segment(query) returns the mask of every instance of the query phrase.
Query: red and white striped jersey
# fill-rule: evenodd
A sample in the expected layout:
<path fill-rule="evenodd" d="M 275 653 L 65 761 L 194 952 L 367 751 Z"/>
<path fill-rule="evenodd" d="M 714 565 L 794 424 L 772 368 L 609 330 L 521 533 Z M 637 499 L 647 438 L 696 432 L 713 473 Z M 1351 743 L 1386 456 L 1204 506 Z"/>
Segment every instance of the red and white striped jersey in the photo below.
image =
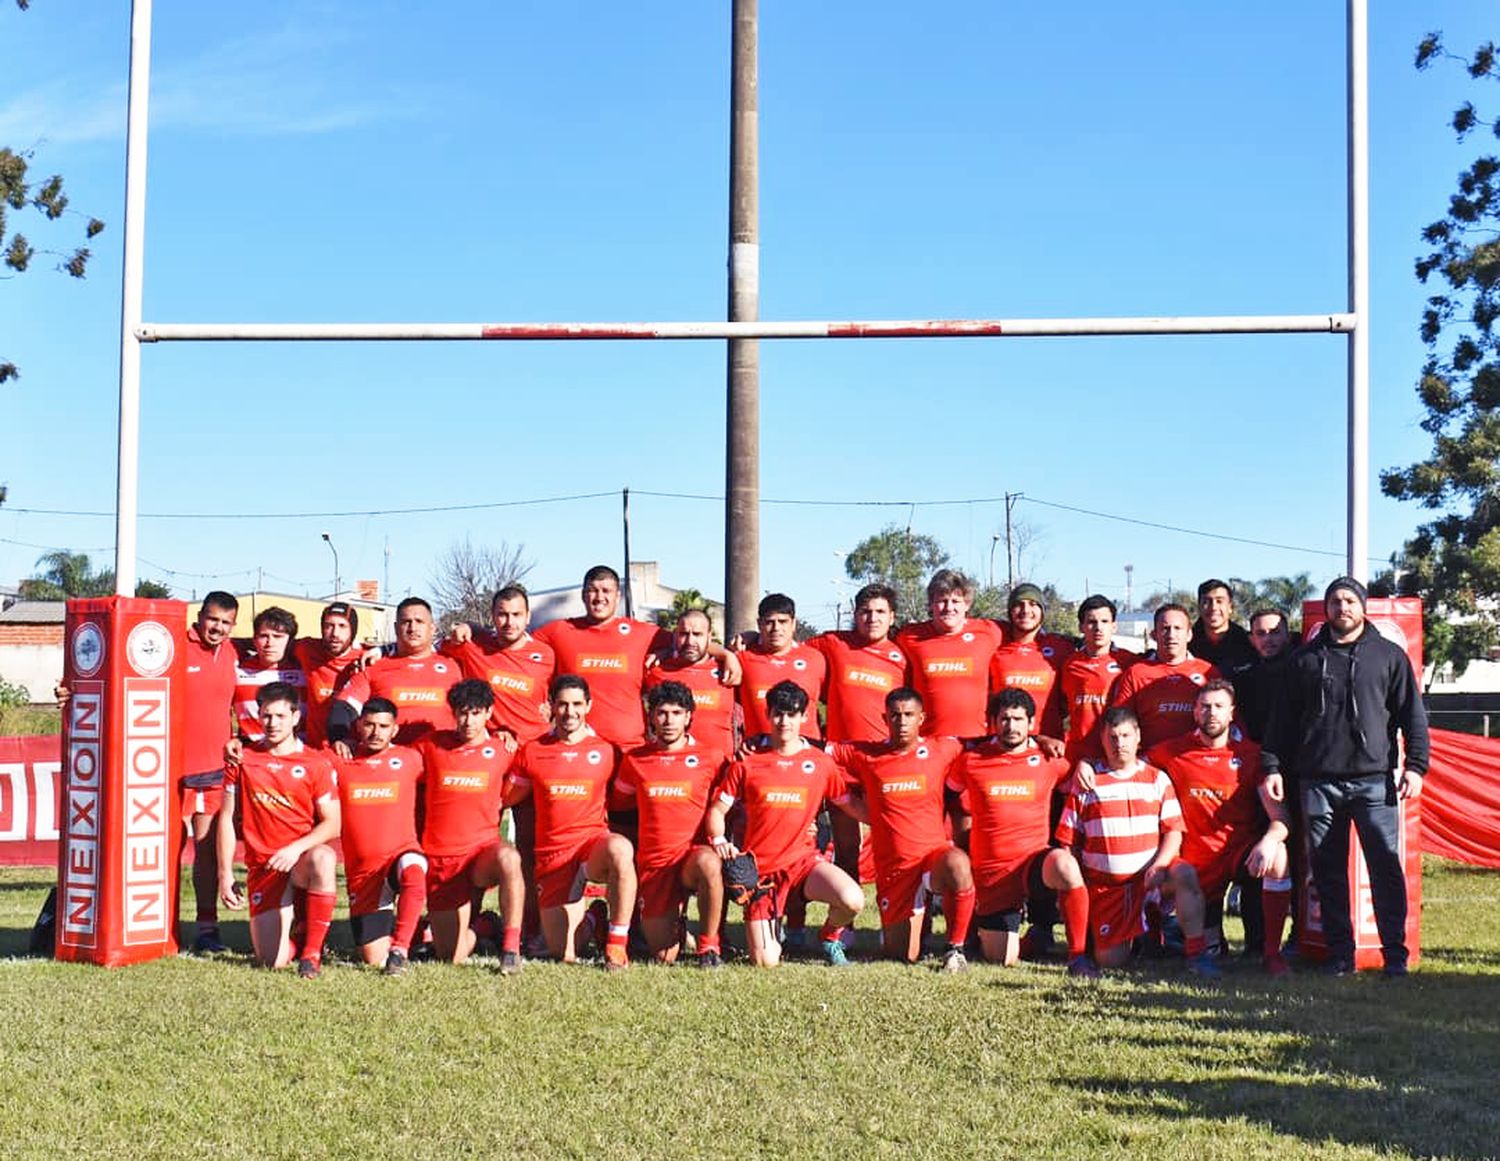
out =
<path fill-rule="evenodd" d="M 1145 868 L 1157 853 L 1163 832 L 1184 830 L 1183 816 L 1171 780 L 1163 771 L 1138 760 L 1125 771 L 1096 770 L 1096 789 L 1087 792 L 1076 790 L 1068 796 L 1055 836 L 1060 843 L 1077 851 L 1086 876 L 1093 883 L 1124 883 Z"/>
<path fill-rule="evenodd" d="M 299 709 L 305 716 L 307 708 L 307 680 L 305 674 L 296 661 L 290 658 L 267 666 L 251 654 L 237 662 L 234 707 L 238 735 L 248 741 L 259 742 L 264 739 L 264 733 L 260 725 L 257 695 L 264 686 L 279 682 L 295 686 L 299 695 Z"/>

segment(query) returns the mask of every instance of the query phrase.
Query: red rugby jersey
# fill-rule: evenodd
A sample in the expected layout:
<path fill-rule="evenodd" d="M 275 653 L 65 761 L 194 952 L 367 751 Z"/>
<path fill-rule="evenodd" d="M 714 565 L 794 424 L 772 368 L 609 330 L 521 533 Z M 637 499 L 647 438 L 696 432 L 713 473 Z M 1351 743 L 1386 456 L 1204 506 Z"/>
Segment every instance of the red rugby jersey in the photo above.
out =
<path fill-rule="evenodd" d="M 1195 729 L 1193 709 L 1198 690 L 1210 679 L 1220 676 L 1219 671 L 1211 664 L 1190 655 L 1179 663 L 1171 664 L 1149 659 L 1140 660 L 1123 674 L 1116 685 L 1111 704 L 1128 706 L 1134 710 L 1140 721 L 1142 739 L 1140 748 L 1142 753 L 1159 743 Z"/>
<path fill-rule="evenodd" d="M 772 724 L 764 702 L 767 691 L 780 682 L 790 680 L 806 692 L 809 698 L 807 720 L 803 727 L 804 736 L 815 739 L 823 736 L 818 721 L 817 705 L 821 700 L 828 664 L 820 651 L 802 644 L 797 644 L 785 653 L 773 654 L 750 648 L 736 653 L 744 675 L 738 690 L 738 700 L 743 712 L 746 735 L 750 737 L 772 733 Z"/>
<path fill-rule="evenodd" d="M 607 792 L 619 758 L 614 744 L 592 733 L 576 742 L 563 742 L 556 734 L 549 733 L 522 746 L 512 768 L 512 784 L 518 789 L 530 787 L 535 807 L 535 858 L 539 867 L 574 850 L 595 833 L 607 829 Z"/>
<path fill-rule="evenodd" d="M 396 706 L 398 729 L 396 743 L 409 746 L 426 733 L 436 729 L 452 729 L 456 723 L 446 700 L 448 690 L 463 677 L 456 661 L 435 654 L 422 657 L 394 655 L 381 658 L 372 665 L 355 673 L 340 693 L 338 699 L 347 703 L 358 713 L 372 697 L 386 698 Z"/>
<path fill-rule="evenodd" d="M 237 734 L 248 741 L 262 741 L 264 736 L 259 720 L 258 692 L 266 686 L 278 682 L 290 685 L 297 689 L 303 722 L 300 732 L 306 735 L 307 701 L 307 677 L 294 657 L 268 665 L 252 655 L 246 655 L 236 662 L 234 700 Z"/>
<path fill-rule="evenodd" d="M 1015 870 L 1050 844 L 1050 803 L 1054 789 L 1068 774 L 1070 767 L 1065 759 L 1047 759 L 1032 739 L 1020 753 L 1006 752 L 997 741 L 986 741 L 960 754 L 948 779 L 948 787 L 963 796 L 963 805 L 972 818 L 969 854 L 976 874 L 997 879 Z"/>
<path fill-rule="evenodd" d="M 929 735 L 974 738 L 986 735 L 986 710 L 990 661 L 1001 642 L 1001 630 L 993 621 L 970 618 L 958 633 L 949 634 L 929 621 L 903 628 L 896 642 L 910 660 L 913 685 L 923 697 L 926 718 L 924 729 Z"/>
<path fill-rule="evenodd" d="M 1121 675 L 1136 662 L 1138 655 L 1122 650 L 1111 649 L 1103 655 L 1092 656 L 1082 651 L 1075 652 L 1064 664 L 1058 680 L 1061 700 L 1067 716 L 1067 757 L 1074 761 L 1083 758 L 1102 758 L 1103 752 L 1097 730 L 1098 723 L 1110 701 Z"/>
<path fill-rule="evenodd" d="M 908 750 L 897 750 L 889 743 L 837 744 L 831 753 L 861 790 L 869 811 L 873 854 L 878 874 L 885 876 L 920 864 L 932 851 L 950 844 L 943 811 L 945 783 L 963 745 L 953 738 L 921 738 Z"/>
<path fill-rule="evenodd" d="M 772 751 L 747 753 L 743 759 L 732 763 L 716 791 L 718 801 L 727 807 L 743 800 L 746 810 L 746 832 L 741 848 L 753 852 L 761 875 L 769 875 L 786 869 L 817 850 L 810 829 L 825 799 L 836 802 L 844 800 L 848 793 L 841 771 L 830 756 L 808 744 L 794 755 L 781 755 Z"/>
<path fill-rule="evenodd" d="M 1185 829 L 1181 856 L 1198 869 L 1205 869 L 1227 850 L 1246 847 L 1264 834 L 1266 821 L 1257 791 L 1261 780 L 1260 747 L 1248 739 L 1232 739 L 1226 747 L 1216 749 L 1205 744 L 1196 730 L 1155 746 L 1146 756 L 1146 761 L 1163 769 L 1171 780 L 1181 807 Z"/>
<path fill-rule="evenodd" d="M 909 664 L 906 655 L 892 639 L 864 643 L 851 631 L 832 631 L 815 636 L 808 644 L 822 653 L 827 663 L 826 693 L 827 715 L 827 737 L 832 741 L 880 742 L 887 737 L 884 699 L 891 691 L 909 683 Z"/>
<path fill-rule="evenodd" d="M 1182 812 L 1171 781 L 1163 771 L 1139 759 L 1126 771 L 1096 770 L 1096 788 L 1090 792 L 1076 791 L 1068 796 L 1056 833 L 1057 841 L 1078 851 L 1081 865 L 1090 882 L 1109 884 L 1124 883 L 1148 866 L 1158 850 L 1163 832 L 1184 830 Z"/>
<path fill-rule="evenodd" d="M 733 688 L 722 686 L 720 664 L 712 657 L 705 657 L 690 665 L 676 658 L 669 658 L 647 671 L 643 685 L 644 692 L 669 681 L 681 682 L 691 690 L 694 700 L 694 710 L 690 732 L 697 744 L 731 754 L 736 750 L 735 721 L 737 707 Z"/>
<path fill-rule="evenodd" d="M 306 703 L 303 724 L 303 733 L 309 744 L 318 748 L 327 742 L 326 726 L 329 709 L 334 699 L 355 671 L 353 666 L 363 654 L 363 647 L 355 643 L 341 655 L 331 656 L 319 638 L 301 638 L 294 643 L 295 657 L 306 678 Z"/>
<path fill-rule="evenodd" d="M 555 651 L 544 642 L 528 634 L 515 644 L 501 649 L 492 632 L 482 631 L 465 643 L 443 642 L 440 652 L 458 662 L 465 678 L 484 680 L 491 686 L 495 702 L 489 725 L 492 730 L 507 730 L 521 742 L 530 741 L 550 730 L 548 687 L 556 665 Z"/>
<path fill-rule="evenodd" d="M 991 693 L 1007 688 L 1023 689 L 1031 696 L 1036 707 L 1035 728 L 1041 734 L 1056 738 L 1061 737 L 1063 728 L 1060 693 L 1057 682 L 1059 669 L 1072 651 L 1071 643 L 1049 634 L 1031 643 L 1007 642 L 998 648 L 991 659 L 989 680 Z"/>
<path fill-rule="evenodd" d="M 642 871 L 673 867 L 685 857 L 694 844 L 704 842 L 704 821 L 713 787 L 723 771 L 725 757 L 722 751 L 690 742 L 686 747 L 673 751 L 653 742 L 632 750 L 622 758 L 614 789 L 629 799 L 638 812 L 638 838 L 636 846 L 636 867 Z"/>
<path fill-rule="evenodd" d="M 214 648 L 206 647 L 194 626 L 186 631 L 185 699 L 182 718 L 185 735 L 181 774 L 202 774 L 222 770 L 224 766 L 224 747 L 232 732 L 237 653 L 233 643 L 227 639 Z"/>
<path fill-rule="evenodd" d="M 402 853 L 419 849 L 416 822 L 418 790 L 423 780 L 423 761 L 415 750 L 402 746 L 392 746 L 377 754 L 358 756 L 338 763 L 338 793 L 341 805 L 341 844 L 347 873 L 357 876 L 378 871 Z"/>
<path fill-rule="evenodd" d="M 639 745 L 644 739 L 645 725 L 641 699 L 646 657 L 653 652 L 666 653 L 671 647 L 670 634 L 653 624 L 620 617 L 597 623 L 579 617 L 553 621 L 538 628 L 533 636 L 554 648 L 555 656 L 554 674 L 575 674 L 587 680 L 591 691 L 590 727 L 600 736 L 621 746 Z"/>
<path fill-rule="evenodd" d="M 497 837 L 508 773 L 516 756 L 497 740 L 488 737 L 474 743 L 463 744 L 454 731 L 440 731 L 427 734 L 417 745 L 426 772 L 421 848 L 431 856 L 452 856 L 465 854 L 494 841 Z"/>
<path fill-rule="evenodd" d="M 237 765 L 225 766 L 225 785 L 236 789 L 239 800 L 247 866 L 260 867 L 273 853 L 308 834 L 317 823 L 317 803 L 337 801 L 337 777 L 332 762 L 325 754 L 308 749 L 301 742 L 291 755 L 269 755 L 260 743 L 246 746 Z"/>

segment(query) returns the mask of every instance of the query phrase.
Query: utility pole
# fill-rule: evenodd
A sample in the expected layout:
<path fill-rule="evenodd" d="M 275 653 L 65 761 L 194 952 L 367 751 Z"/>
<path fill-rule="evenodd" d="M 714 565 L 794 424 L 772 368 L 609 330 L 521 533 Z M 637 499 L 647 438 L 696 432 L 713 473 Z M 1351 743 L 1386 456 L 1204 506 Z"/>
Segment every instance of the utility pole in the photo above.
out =
<path fill-rule="evenodd" d="M 1023 493 L 1006 493 L 1004 497 L 1005 505 L 1005 537 L 1007 549 L 1007 559 L 1008 589 L 1014 588 L 1017 562 L 1013 543 L 1012 524 L 1012 514 L 1016 501 L 1023 497 Z"/>
<path fill-rule="evenodd" d="M 625 607 L 625 617 L 634 618 L 633 596 L 631 581 L 629 491 L 627 486 L 622 491 L 622 511 L 624 556 L 623 583 Z"/>
<path fill-rule="evenodd" d="M 751 628 L 759 591 L 759 365 L 757 340 L 730 339 L 727 360 L 725 561 L 726 635 Z M 759 259 L 758 214 L 758 0 L 733 0 L 730 160 L 730 215 L 728 277 L 728 317 L 731 322 L 758 320 Z"/>

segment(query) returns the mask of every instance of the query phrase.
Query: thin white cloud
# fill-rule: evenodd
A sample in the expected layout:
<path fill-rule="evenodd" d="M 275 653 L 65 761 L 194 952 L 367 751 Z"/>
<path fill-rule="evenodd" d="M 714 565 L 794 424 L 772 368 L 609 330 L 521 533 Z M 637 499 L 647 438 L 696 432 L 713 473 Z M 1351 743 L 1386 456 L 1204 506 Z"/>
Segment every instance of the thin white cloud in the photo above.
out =
<path fill-rule="evenodd" d="M 339 59 L 348 38 L 332 30 L 289 27 L 263 35 L 220 43 L 194 57 L 153 70 L 149 121 L 153 132 L 185 129 L 237 135 L 322 134 L 412 114 L 418 102 L 391 89 L 351 97 L 344 71 L 328 64 Z M 14 96 L 0 104 L 0 140 L 29 144 L 39 141 L 63 144 L 124 139 L 128 95 L 123 81 L 94 87 L 82 78 L 62 78 Z"/>

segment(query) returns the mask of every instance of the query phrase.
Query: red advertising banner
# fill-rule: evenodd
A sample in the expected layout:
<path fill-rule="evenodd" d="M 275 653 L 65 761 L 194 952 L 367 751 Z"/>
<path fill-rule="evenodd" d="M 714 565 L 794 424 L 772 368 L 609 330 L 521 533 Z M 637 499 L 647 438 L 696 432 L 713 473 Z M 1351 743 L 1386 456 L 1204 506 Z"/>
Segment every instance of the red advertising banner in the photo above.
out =
<path fill-rule="evenodd" d="M 1423 852 L 1474 865 L 1500 869 L 1500 740 L 1441 730 L 1431 730 L 1431 764 L 1421 797 L 1423 820 Z"/>
<path fill-rule="evenodd" d="M 19 737 L 0 737 L 0 866 L 53 866 L 57 865 L 58 813 L 60 774 L 60 741 L 56 735 Z"/>
<path fill-rule="evenodd" d="M 68 601 L 65 643 L 65 681 L 71 691 L 63 721 L 63 782 L 58 871 L 56 958 L 116 966 L 176 953 L 177 851 L 182 840 L 173 773 L 181 764 L 181 735 L 173 726 L 181 708 L 184 660 L 178 637 L 186 609 L 180 601 L 111 597 Z"/>
<path fill-rule="evenodd" d="M 1370 890 L 1368 871 L 1357 836 L 1351 827 L 1348 879 L 1350 886 L 1350 913 L 1353 923 L 1355 943 L 1355 968 L 1378 969 L 1383 963 Z M 1420 688 L 1423 663 L 1422 644 L 1422 601 L 1418 598 L 1371 598 L 1366 605 L 1367 620 L 1384 636 L 1402 647 L 1412 662 Z M 1408 907 L 1406 941 L 1411 966 L 1420 961 L 1420 921 L 1422 886 L 1421 861 L 1421 802 L 1402 804 L 1401 853 L 1407 881 Z M 1321 906 L 1310 876 L 1301 885 L 1300 952 L 1317 961 L 1327 956 L 1321 917 Z M 1306 600 L 1303 605 L 1304 640 L 1310 640 L 1327 618 L 1322 600 Z"/>

